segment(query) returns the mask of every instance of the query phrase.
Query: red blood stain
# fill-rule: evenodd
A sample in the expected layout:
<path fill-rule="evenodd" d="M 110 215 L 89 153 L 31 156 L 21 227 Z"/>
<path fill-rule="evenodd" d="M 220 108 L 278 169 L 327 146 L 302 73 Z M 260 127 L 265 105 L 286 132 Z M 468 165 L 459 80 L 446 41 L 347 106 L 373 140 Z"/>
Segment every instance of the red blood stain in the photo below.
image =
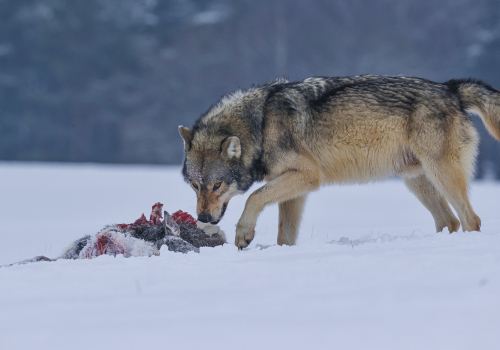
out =
<path fill-rule="evenodd" d="M 162 213 L 163 204 L 162 204 L 159 202 L 152 206 L 152 211 L 150 217 L 150 221 L 152 225 L 155 225 L 162 224 L 161 218 L 162 219 L 163 218 Z"/>
<path fill-rule="evenodd" d="M 97 251 L 98 255 L 107 254 L 111 254 L 115 255 L 120 254 L 125 254 L 125 248 L 116 242 L 109 236 L 105 234 L 104 234 L 97 237 L 97 240 L 94 246 Z"/>
<path fill-rule="evenodd" d="M 133 223 L 129 224 L 118 224 L 115 226 L 117 226 L 123 229 L 128 229 L 130 226 L 149 225 L 155 226 L 163 224 L 162 217 L 163 219 L 162 212 L 163 204 L 159 202 L 152 206 L 152 210 L 150 216 L 150 220 L 147 220 L 147 219 L 144 214 L 138 219 Z"/>
<path fill-rule="evenodd" d="M 138 219 L 134 223 L 128 224 L 117 224 L 117 226 L 123 229 L 127 229 L 132 226 L 149 225 L 155 226 L 163 224 L 162 218 L 163 220 L 162 212 L 163 204 L 159 202 L 152 206 L 152 211 L 150 215 L 150 219 L 148 221 L 144 214 Z M 191 215 L 186 212 L 179 210 L 171 215 L 172 219 L 177 223 L 182 223 L 192 225 L 196 225 L 197 221 Z"/>
<path fill-rule="evenodd" d="M 196 225 L 197 221 L 197 220 L 192 217 L 191 215 L 186 212 L 179 210 L 171 215 L 172 219 L 178 224 L 182 223 L 192 225 Z"/>

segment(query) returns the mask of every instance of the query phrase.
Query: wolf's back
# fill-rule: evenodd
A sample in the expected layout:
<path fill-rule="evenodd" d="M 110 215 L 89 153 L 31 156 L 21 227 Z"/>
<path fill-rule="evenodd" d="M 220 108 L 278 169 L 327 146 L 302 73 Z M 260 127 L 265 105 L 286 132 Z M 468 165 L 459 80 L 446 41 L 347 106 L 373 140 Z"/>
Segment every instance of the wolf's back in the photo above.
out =
<path fill-rule="evenodd" d="M 458 94 L 458 96 L 465 110 L 479 115 L 485 125 L 488 132 L 500 142 L 500 91 L 481 81 L 473 79 L 455 79 L 444 83 L 449 86 L 450 90 Z"/>

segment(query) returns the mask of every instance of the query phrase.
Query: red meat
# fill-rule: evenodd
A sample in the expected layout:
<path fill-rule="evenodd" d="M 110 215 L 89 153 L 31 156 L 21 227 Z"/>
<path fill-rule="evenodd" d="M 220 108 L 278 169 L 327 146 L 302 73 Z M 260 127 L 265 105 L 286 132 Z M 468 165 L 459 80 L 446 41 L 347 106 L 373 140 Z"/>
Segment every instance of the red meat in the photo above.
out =
<path fill-rule="evenodd" d="M 171 215 L 171 216 L 176 223 L 178 224 L 182 223 L 192 225 L 196 225 L 197 221 L 197 220 L 192 217 L 191 215 L 186 212 L 179 210 Z"/>

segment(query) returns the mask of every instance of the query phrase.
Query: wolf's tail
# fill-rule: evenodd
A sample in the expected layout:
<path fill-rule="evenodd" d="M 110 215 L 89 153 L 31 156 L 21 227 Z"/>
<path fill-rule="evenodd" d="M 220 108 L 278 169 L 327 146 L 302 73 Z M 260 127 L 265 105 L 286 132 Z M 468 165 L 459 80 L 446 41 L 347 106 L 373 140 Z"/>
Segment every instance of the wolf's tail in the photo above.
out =
<path fill-rule="evenodd" d="M 451 80 L 445 83 L 449 86 L 450 90 L 456 92 L 465 110 L 472 113 L 479 114 L 489 133 L 500 142 L 500 91 L 481 81 L 473 79 L 460 79 L 458 80 Z"/>

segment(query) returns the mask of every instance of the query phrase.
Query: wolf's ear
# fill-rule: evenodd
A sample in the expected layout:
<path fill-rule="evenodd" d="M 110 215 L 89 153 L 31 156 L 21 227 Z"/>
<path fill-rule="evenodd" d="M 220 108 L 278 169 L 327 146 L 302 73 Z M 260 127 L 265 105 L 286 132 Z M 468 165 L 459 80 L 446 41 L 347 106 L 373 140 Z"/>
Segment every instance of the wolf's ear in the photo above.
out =
<path fill-rule="evenodd" d="M 190 142 L 192 138 L 193 132 L 193 131 L 188 128 L 181 125 L 179 127 L 179 132 L 185 143 L 185 148 L 187 149 Z"/>
<path fill-rule="evenodd" d="M 241 156 L 241 150 L 240 139 L 235 136 L 231 136 L 233 137 L 229 137 L 223 142 L 222 149 L 222 155 L 223 159 L 230 160 L 239 160 Z"/>

